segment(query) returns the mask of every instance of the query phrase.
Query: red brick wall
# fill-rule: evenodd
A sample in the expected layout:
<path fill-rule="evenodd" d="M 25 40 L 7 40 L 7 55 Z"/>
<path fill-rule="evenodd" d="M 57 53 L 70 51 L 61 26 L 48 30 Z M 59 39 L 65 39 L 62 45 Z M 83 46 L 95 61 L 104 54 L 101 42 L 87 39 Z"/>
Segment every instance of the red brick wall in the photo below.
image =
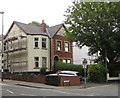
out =
<path fill-rule="evenodd" d="M 9 74 L 4 74 L 4 79 L 8 79 L 22 81 L 30 82 L 39 83 L 46 83 L 46 81 L 45 76 L 41 75 L 37 76 L 27 75 L 23 75 Z"/>
<path fill-rule="evenodd" d="M 54 55 L 57 55 L 61 58 L 69 58 L 73 59 L 73 55 L 72 42 L 70 42 L 65 38 L 61 36 L 58 35 L 54 36 L 53 40 L 54 39 L 53 41 L 54 45 Z M 61 40 L 62 42 L 62 50 L 60 51 L 57 50 L 56 44 L 57 40 Z M 65 41 L 68 41 L 70 44 L 70 48 L 69 46 L 70 51 L 69 52 L 65 52 L 65 46 L 64 48 L 65 44 L 64 46 Z"/>
<path fill-rule="evenodd" d="M 60 77 L 60 85 L 63 86 L 69 86 L 76 85 L 80 85 L 80 77 Z M 68 80 L 67 81 L 69 80 L 71 82 L 64 82 L 64 81 Z"/>

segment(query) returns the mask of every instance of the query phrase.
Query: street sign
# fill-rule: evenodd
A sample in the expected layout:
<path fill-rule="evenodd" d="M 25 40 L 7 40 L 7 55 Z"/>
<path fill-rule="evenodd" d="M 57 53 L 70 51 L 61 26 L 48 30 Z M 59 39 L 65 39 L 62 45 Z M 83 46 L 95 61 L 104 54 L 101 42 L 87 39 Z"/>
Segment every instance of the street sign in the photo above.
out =
<path fill-rule="evenodd" d="M 84 64 L 82 65 L 87 65 L 87 60 L 85 58 L 82 63 Z"/>

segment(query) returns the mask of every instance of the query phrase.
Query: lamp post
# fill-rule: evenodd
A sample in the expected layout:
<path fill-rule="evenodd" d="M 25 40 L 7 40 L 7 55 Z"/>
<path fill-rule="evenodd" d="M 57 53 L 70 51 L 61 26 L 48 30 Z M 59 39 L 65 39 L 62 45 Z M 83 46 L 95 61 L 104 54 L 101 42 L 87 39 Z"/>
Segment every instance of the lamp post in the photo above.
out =
<path fill-rule="evenodd" d="M 4 12 L 0 12 L 1 15 L 2 13 L 2 63 L 1 70 L 2 72 L 1 81 L 3 81 L 3 70 L 4 72 L 3 63 L 3 59 L 4 55 L 3 57 L 4 49 L 4 44 L 3 39 L 4 41 L 4 34 L 3 36 L 4 30 L 4 24 L 3 26 L 4 22 Z"/>

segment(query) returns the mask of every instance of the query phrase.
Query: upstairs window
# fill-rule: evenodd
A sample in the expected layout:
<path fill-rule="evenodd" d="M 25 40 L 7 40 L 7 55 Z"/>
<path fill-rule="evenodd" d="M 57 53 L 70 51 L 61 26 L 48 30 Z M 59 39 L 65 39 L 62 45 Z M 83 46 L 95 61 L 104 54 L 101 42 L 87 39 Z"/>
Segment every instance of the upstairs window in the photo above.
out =
<path fill-rule="evenodd" d="M 46 38 L 42 38 L 42 48 L 46 48 Z"/>
<path fill-rule="evenodd" d="M 35 68 L 39 68 L 39 57 L 34 57 Z"/>
<path fill-rule="evenodd" d="M 57 41 L 57 50 L 60 51 L 61 51 L 61 41 Z"/>
<path fill-rule="evenodd" d="M 34 48 L 38 48 L 38 43 L 39 39 L 38 38 L 34 38 Z"/>
<path fill-rule="evenodd" d="M 65 42 L 65 52 L 69 52 L 69 43 L 67 42 Z"/>

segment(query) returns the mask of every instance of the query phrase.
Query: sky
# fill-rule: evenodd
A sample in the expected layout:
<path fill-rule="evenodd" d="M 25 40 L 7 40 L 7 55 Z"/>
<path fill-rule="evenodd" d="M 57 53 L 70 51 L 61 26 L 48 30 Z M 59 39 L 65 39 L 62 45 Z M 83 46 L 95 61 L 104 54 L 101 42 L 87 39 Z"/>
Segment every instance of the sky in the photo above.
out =
<path fill-rule="evenodd" d="M 13 22 L 14 21 L 16 21 L 28 24 L 29 23 L 33 21 L 42 22 L 42 20 L 45 20 L 45 23 L 50 26 L 52 26 L 63 23 L 64 19 L 65 21 L 65 17 L 64 15 L 67 8 L 72 5 L 72 1 L 75 1 L 73 0 L 1 0 L 0 11 L 0 12 L 4 11 L 4 35 L 5 35 Z M 76 47 L 73 49 L 74 55 L 73 55 L 75 65 L 76 64 L 81 64 L 83 58 L 87 58 L 89 59 L 88 55 L 87 57 L 88 48 L 84 48 L 81 50 L 80 51 L 78 47 Z M 0 34 L 2 34 L 2 16 L 0 13 Z"/>
<path fill-rule="evenodd" d="M 72 1 L 74 0 L 1 0 L 0 11 L 0 12 L 4 11 L 4 34 L 6 34 L 11 25 L 13 21 L 16 21 L 24 23 L 28 23 L 32 21 L 36 21 L 41 23 L 43 19 L 44 20 L 46 21 L 44 22 L 50 26 L 53 26 L 58 24 L 63 23 L 63 22 L 65 19 L 64 15 L 66 10 L 68 7 L 68 6 L 72 5 Z M 1 33 L 2 31 L 2 16 L 0 13 L 0 34 L 3 34 Z"/>

